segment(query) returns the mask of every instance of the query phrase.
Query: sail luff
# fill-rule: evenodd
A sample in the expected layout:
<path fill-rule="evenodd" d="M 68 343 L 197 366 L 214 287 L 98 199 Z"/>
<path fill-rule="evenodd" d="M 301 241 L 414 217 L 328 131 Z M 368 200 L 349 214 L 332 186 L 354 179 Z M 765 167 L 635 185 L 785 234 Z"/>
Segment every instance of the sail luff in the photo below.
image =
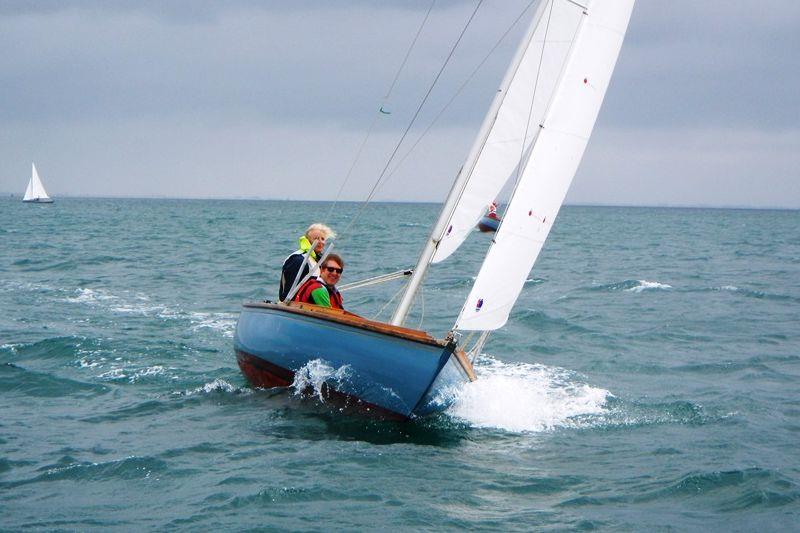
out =
<path fill-rule="evenodd" d="M 529 155 L 501 225 L 456 323 L 455 328 L 461 330 L 492 330 L 503 326 L 547 237 L 585 150 L 615 65 L 632 9 L 634 0 L 594 1 L 589 4 L 567 60 L 554 98 L 547 110 L 542 127 Z"/>
<path fill-rule="evenodd" d="M 446 233 L 454 212 L 469 181 L 476 163 L 495 124 L 498 115 L 519 66 L 523 60 L 529 43 L 533 36 L 547 1 L 542 1 L 538 5 L 532 21 L 527 31 L 526 36 L 520 43 L 513 59 L 485 117 L 480 130 L 472 146 L 465 163 L 460 170 L 444 204 L 439 216 L 421 253 L 402 297 L 390 321 L 394 326 L 403 324 L 430 265 L 433 260 L 440 242 Z"/>

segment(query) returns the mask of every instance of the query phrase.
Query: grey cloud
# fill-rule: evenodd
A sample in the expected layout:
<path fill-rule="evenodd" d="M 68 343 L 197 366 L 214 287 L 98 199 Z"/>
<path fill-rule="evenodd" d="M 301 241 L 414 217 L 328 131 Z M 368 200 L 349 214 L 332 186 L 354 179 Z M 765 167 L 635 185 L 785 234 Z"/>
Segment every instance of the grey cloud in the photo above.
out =
<path fill-rule="evenodd" d="M 209 168 L 221 174 L 230 155 L 236 153 L 238 175 L 247 175 L 254 195 L 272 189 L 248 170 L 266 164 L 249 133 L 282 148 L 269 154 L 274 168 L 301 181 L 298 159 L 316 172 L 333 164 L 346 169 L 428 6 L 430 1 L 353 1 L 114 2 L 88 1 L 78 2 L 0 2 L 0 134 L 0 190 L 17 190 L 17 173 L 43 152 L 66 174 L 75 176 L 74 189 L 91 195 L 84 167 L 73 160 L 115 162 L 108 154 L 118 154 L 119 193 L 135 194 L 135 184 L 185 168 L 176 158 L 195 158 L 190 180 L 203 174 L 203 195 L 226 194 L 228 184 L 216 184 Z M 750 3 L 639 0 L 584 166 L 576 183 L 577 201 L 589 201 L 598 190 L 613 191 L 614 176 L 645 185 L 628 187 L 625 202 L 645 201 L 669 173 L 647 167 L 672 165 L 681 169 L 685 202 L 714 197 L 715 171 L 730 177 L 731 183 L 744 184 L 756 173 L 774 181 L 776 205 L 791 193 L 792 144 L 800 151 L 796 118 L 800 113 L 796 51 L 800 48 L 800 4 L 787 0 Z M 400 134 L 474 5 L 474 1 L 439 1 L 389 103 L 393 115 L 381 117 L 377 130 L 384 143 L 371 148 L 378 155 Z M 420 146 L 420 150 L 443 175 L 457 170 L 487 108 L 523 28 L 516 28 L 430 133 L 437 142 L 451 138 L 452 153 Z M 417 124 L 424 128 L 529 0 L 486 0 Z M 326 148 L 325 160 L 313 161 L 312 144 Z M 744 158 L 741 143 L 732 139 L 752 141 L 754 149 Z M 610 131 L 620 150 L 614 151 L 603 138 Z M 385 193 L 403 197 L 403 190 L 389 184 Z M 596 188 L 579 185 L 589 171 Z M 702 190 L 691 192 L 689 177 L 695 177 Z M 157 143 L 150 144 L 141 139 L 149 129 Z M 709 156 L 715 138 L 720 149 Z M 770 162 L 759 173 L 760 158 Z M 379 169 L 382 157 L 370 155 Z M 328 140 L 317 131 L 339 136 Z M 169 141 L 173 136 L 194 141 Z M 426 170 L 409 162 L 415 172 Z M 154 178 L 148 195 L 160 181 Z"/>

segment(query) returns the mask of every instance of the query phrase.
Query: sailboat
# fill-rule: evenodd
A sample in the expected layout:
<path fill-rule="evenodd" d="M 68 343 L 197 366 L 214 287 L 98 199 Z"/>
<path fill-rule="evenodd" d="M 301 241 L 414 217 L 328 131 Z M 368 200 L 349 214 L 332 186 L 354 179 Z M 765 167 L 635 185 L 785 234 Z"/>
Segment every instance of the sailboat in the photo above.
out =
<path fill-rule="evenodd" d="M 452 390 L 476 379 L 472 363 L 491 332 L 504 326 L 555 220 L 590 137 L 626 32 L 635 0 L 542 0 L 536 7 L 533 18 L 417 262 L 400 301 L 388 323 L 369 320 L 350 313 L 297 302 L 245 302 L 237 324 L 234 343 L 240 370 L 255 387 L 291 386 L 297 372 L 316 362 L 336 370 L 325 380 L 323 393 L 346 403 L 391 418 L 408 419 L 444 410 L 453 399 Z M 446 260 L 468 236 L 507 181 L 514 184 L 505 212 L 470 292 L 449 333 L 440 340 L 423 331 L 403 326 L 430 265 Z M 463 333 L 479 334 L 473 346 L 460 346 Z"/>
<path fill-rule="evenodd" d="M 496 232 L 501 221 L 500 217 L 497 214 L 497 206 L 496 202 L 492 202 L 486 214 L 478 221 L 477 226 L 478 230 L 485 233 Z"/>
<path fill-rule="evenodd" d="M 36 203 L 53 203 L 54 201 L 48 195 L 38 174 L 35 164 L 32 163 L 32 173 L 23 198 L 23 202 Z"/>

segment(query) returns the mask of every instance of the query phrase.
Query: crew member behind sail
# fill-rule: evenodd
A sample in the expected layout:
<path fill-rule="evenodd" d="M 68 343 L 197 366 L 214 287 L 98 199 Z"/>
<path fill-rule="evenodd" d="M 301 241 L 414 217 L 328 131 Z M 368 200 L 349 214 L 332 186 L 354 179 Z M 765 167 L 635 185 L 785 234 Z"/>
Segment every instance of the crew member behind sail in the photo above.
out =
<path fill-rule="evenodd" d="M 298 284 L 310 271 L 313 275 L 317 275 L 317 261 L 322 254 L 327 239 L 335 238 L 335 232 L 325 224 L 315 223 L 310 225 L 304 234 L 299 239 L 300 248 L 284 260 L 279 289 L 279 300 L 284 302 L 297 277 Z M 309 260 L 302 266 L 307 256 Z"/>
<path fill-rule="evenodd" d="M 320 272 L 319 276 L 308 279 L 300 288 L 294 298 L 294 301 L 316 304 L 316 305 L 338 309 L 343 309 L 343 304 L 341 295 L 335 286 L 343 273 L 344 263 L 341 257 L 336 254 L 332 253 L 328 255 L 320 266 Z"/>

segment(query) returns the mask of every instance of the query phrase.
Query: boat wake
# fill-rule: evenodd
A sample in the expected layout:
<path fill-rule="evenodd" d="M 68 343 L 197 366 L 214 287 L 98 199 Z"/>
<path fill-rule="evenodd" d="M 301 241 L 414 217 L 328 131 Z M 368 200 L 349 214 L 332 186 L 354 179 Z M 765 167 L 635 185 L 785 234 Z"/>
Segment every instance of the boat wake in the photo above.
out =
<path fill-rule="evenodd" d="M 455 403 L 445 412 L 478 428 L 491 428 L 514 432 L 542 432 L 564 427 L 583 427 L 593 424 L 592 420 L 607 414 L 607 400 L 612 396 L 609 391 L 576 381 L 574 374 L 564 369 L 523 363 L 505 363 L 484 354 L 476 363 L 477 381 L 464 385 L 456 394 Z"/>

